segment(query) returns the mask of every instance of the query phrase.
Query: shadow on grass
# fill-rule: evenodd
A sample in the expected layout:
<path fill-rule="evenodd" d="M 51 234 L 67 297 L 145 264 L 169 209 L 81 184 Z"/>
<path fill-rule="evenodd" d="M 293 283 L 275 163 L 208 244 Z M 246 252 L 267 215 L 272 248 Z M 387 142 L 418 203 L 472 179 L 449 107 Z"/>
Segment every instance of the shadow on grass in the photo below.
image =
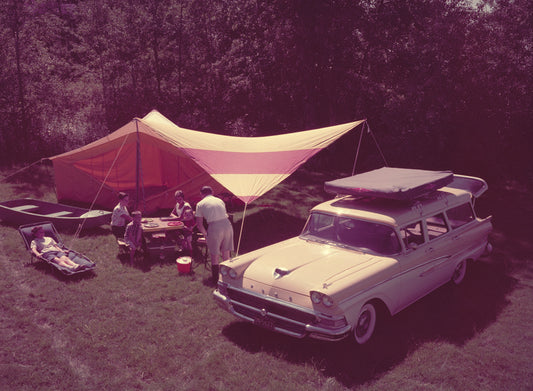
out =
<path fill-rule="evenodd" d="M 75 283 L 84 280 L 94 279 L 97 275 L 95 270 L 90 270 L 80 273 L 70 275 L 66 275 L 62 273 L 56 268 L 46 262 L 42 261 L 35 261 L 24 266 L 28 267 L 32 267 L 46 275 L 52 276 L 58 280 L 67 283 Z"/>
<path fill-rule="evenodd" d="M 296 339 L 265 330 L 248 323 L 237 321 L 230 324 L 223 329 L 223 335 L 249 353 L 265 352 L 290 362 L 311 364 L 328 377 L 334 377 L 345 386 L 350 387 L 371 381 L 400 363 L 420 344 L 431 341 L 446 341 L 451 344 L 462 345 L 492 323 L 507 304 L 506 296 L 514 287 L 515 279 L 501 275 L 501 267 L 479 262 L 469 268 L 470 278 L 460 287 L 446 285 L 388 320 L 377 332 L 374 338 L 367 344 L 359 346 L 349 338 L 338 342 L 315 341 L 309 338 Z"/>
<path fill-rule="evenodd" d="M 507 275 L 507 266 L 498 259 L 509 257 L 509 253 L 485 259 L 469 265 L 467 277 L 461 286 L 445 285 L 385 322 L 368 344 L 360 346 L 348 339 L 337 342 L 327 342 L 314 340 L 307 338 L 300 340 L 265 330 L 245 322 L 235 321 L 224 328 L 222 332 L 227 338 L 248 352 L 265 352 L 290 362 L 312 364 L 327 377 L 334 377 L 345 386 L 349 387 L 371 381 L 400 363 L 421 344 L 430 341 L 443 341 L 460 346 L 493 323 L 508 302 L 505 296 L 513 290 L 516 283 L 515 279 Z M 246 219 L 241 248 L 249 251 L 297 235 L 303 226 L 304 222 L 273 210 L 264 210 Z"/>

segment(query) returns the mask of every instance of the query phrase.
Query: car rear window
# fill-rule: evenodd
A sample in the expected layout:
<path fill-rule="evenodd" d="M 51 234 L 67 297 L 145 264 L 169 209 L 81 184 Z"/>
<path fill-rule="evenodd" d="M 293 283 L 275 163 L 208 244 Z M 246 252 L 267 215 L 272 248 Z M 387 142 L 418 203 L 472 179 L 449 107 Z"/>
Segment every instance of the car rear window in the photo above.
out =
<path fill-rule="evenodd" d="M 474 220 L 474 216 L 473 211 L 469 203 L 466 203 L 450 209 L 446 213 L 449 222 L 452 229 L 457 228 L 473 220 Z"/>

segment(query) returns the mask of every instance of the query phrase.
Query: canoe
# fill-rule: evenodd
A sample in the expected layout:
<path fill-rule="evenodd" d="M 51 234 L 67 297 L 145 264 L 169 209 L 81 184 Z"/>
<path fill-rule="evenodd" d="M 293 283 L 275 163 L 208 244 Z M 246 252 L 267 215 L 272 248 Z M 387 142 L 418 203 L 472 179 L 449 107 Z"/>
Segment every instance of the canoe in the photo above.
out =
<path fill-rule="evenodd" d="M 10 224 L 19 225 L 43 222 L 51 222 L 58 227 L 75 229 L 82 223 L 84 229 L 92 228 L 111 223 L 110 222 L 112 212 L 101 210 L 91 210 L 62 204 L 54 203 L 28 198 L 0 202 L 0 219 L 4 222 Z"/>

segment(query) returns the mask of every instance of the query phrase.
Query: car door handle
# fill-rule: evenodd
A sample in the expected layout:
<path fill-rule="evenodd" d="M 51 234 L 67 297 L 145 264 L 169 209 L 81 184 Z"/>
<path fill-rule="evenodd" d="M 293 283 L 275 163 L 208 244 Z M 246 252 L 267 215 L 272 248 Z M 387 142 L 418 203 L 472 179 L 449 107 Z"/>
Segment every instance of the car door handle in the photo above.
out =
<path fill-rule="evenodd" d="M 435 250 L 431 247 L 430 247 L 426 249 L 426 253 L 429 253 L 434 251 Z"/>

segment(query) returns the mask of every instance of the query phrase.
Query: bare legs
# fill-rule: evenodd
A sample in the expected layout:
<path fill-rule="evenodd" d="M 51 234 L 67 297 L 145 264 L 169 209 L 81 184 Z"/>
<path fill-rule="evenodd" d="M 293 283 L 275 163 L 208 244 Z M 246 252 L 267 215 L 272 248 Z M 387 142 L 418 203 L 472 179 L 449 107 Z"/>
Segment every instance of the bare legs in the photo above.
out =
<path fill-rule="evenodd" d="M 76 263 L 71 260 L 66 255 L 62 255 L 62 256 L 54 258 L 54 262 L 61 266 L 66 267 L 72 269 L 76 269 L 82 266 Z"/>

